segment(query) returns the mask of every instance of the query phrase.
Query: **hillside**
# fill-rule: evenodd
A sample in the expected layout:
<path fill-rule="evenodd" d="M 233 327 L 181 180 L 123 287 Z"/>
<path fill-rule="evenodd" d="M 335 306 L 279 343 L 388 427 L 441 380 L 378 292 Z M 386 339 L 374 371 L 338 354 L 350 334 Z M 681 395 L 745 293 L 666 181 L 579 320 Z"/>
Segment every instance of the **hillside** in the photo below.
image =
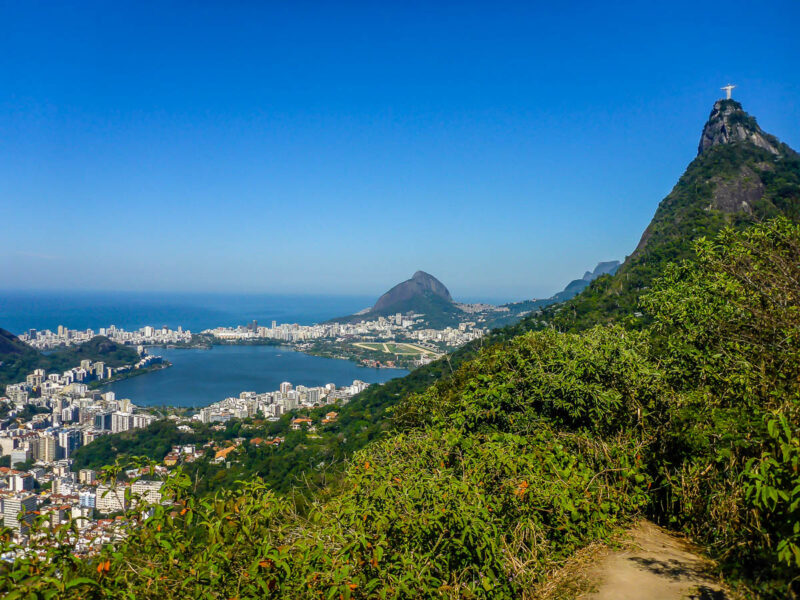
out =
<path fill-rule="evenodd" d="M 393 287 L 381 296 L 369 310 L 354 315 L 332 319 L 338 322 L 354 322 L 392 316 L 398 313 L 405 314 L 411 312 L 425 315 L 426 322 L 433 328 L 441 328 L 458 325 L 464 313 L 456 306 L 446 286 L 433 276 L 422 271 L 417 271 L 411 278 Z"/>
<path fill-rule="evenodd" d="M 0 360 L 3 360 L 3 357 L 10 357 L 13 355 L 18 355 L 35 352 L 35 350 L 23 342 L 15 335 L 4 329 L 0 328 Z"/>
<path fill-rule="evenodd" d="M 13 568 L 32 593 L 60 586 L 68 597 L 273 598 L 566 598 L 576 590 L 553 585 L 553 574 L 588 547 L 606 542 L 643 515 L 694 538 L 718 564 L 721 573 L 746 597 L 788 598 L 800 596 L 800 398 L 797 393 L 800 368 L 800 171 L 796 154 L 761 131 L 736 103 L 717 102 L 701 139 L 710 139 L 659 208 L 638 247 L 615 274 L 603 273 L 579 295 L 501 330 L 397 381 L 368 389 L 342 409 L 338 426 L 292 441 L 292 455 L 270 454 L 256 469 L 275 469 L 278 462 L 301 457 L 291 474 L 299 490 L 280 497 L 256 475 L 275 473 L 243 470 L 244 462 L 202 473 L 226 484 L 212 496 L 197 496 L 195 472 L 180 472 L 170 480 L 173 507 L 156 507 L 151 519 L 132 530 L 117 549 L 106 548 L 96 557 L 80 562 L 49 543 Z M 667 571 L 675 565 L 650 564 L 653 570 Z"/>
<path fill-rule="evenodd" d="M 607 541 L 644 515 L 692 535 L 718 563 L 731 584 L 748 597 L 787 598 L 800 591 L 792 579 L 800 565 L 799 507 L 800 407 L 794 387 L 800 372 L 799 346 L 783 343 L 788 332 L 799 335 L 800 227 L 782 218 L 741 232 L 727 228 L 712 240 L 696 243 L 694 259 L 669 267 L 644 299 L 654 324 L 642 332 L 602 326 L 575 335 L 548 330 L 527 333 L 482 349 L 453 373 L 425 391 L 402 398 L 391 417 L 395 427 L 354 454 L 335 481 L 305 480 L 308 498 L 276 496 L 259 478 L 239 479 L 209 498 L 195 495 L 196 479 L 186 471 L 169 480 L 174 506 L 157 506 L 151 518 L 137 525 L 116 549 L 104 548 L 98 557 L 78 561 L 49 542 L 14 568 L 35 591 L 66 585 L 64 597 L 266 598 L 570 598 L 577 589 L 568 581 L 550 578 L 584 549 Z"/>
<path fill-rule="evenodd" d="M 9 384 L 24 381 L 25 377 L 34 370 L 40 368 L 46 371 L 59 373 L 79 365 L 82 360 L 102 361 L 110 368 L 134 363 L 139 359 L 135 349 L 113 342 L 104 336 L 97 336 L 83 344 L 58 350 L 48 354 L 42 353 L 20 341 L 16 336 L 4 330 L 0 330 L 0 349 L 4 350 L 0 355 L 0 388 Z"/>
<path fill-rule="evenodd" d="M 713 235 L 726 226 L 742 229 L 767 219 L 782 215 L 794 221 L 800 220 L 800 155 L 773 136 L 762 131 L 753 117 L 746 113 L 738 102 L 731 100 L 717 101 L 701 134 L 698 155 L 689 165 L 669 195 L 661 201 L 651 222 L 642 234 L 639 244 L 612 277 L 602 277 L 590 285 L 587 291 L 562 306 L 550 308 L 539 318 L 548 323 L 554 321 L 562 328 L 581 330 L 597 323 L 632 317 L 639 310 L 638 300 L 668 263 L 688 258 L 692 253 L 692 241 L 699 237 Z M 526 327 L 536 327 L 536 322 L 528 322 Z"/>

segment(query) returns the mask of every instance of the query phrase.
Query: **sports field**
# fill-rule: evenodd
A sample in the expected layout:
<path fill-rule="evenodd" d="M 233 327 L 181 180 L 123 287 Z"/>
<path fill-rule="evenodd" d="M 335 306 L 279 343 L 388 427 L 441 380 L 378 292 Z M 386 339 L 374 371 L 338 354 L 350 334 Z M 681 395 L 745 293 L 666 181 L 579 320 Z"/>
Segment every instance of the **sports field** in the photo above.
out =
<path fill-rule="evenodd" d="M 389 354 L 410 356 L 431 355 L 436 355 L 438 354 L 415 344 L 406 343 L 382 342 L 359 342 L 352 345 L 367 350 Z"/>

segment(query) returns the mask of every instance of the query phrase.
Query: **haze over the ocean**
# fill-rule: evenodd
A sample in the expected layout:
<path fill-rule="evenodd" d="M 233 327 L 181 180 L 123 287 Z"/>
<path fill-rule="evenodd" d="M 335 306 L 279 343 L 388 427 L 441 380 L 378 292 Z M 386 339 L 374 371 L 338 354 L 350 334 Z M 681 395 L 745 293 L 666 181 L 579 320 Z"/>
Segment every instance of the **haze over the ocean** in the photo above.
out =
<path fill-rule="evenodd" d="M 562 9 L 555 3 L 255 3 L 210 7 L 192 3 L 72 4 L 3 3 L 0 9 L 0 204 L 0 289 L 77 289 L 377 295 L 421 268 L 436 275 L 455 295 L 515 298 L 548 296 L 601 260 L 623 259 L 693 155 L 702 124 L 722 85 L 736 83 L 734 95 L 767 131 L 781 132 L 788 144 L 800 148 L 799 4 L 790 0 L 767 2 L 574 3 Z"/>

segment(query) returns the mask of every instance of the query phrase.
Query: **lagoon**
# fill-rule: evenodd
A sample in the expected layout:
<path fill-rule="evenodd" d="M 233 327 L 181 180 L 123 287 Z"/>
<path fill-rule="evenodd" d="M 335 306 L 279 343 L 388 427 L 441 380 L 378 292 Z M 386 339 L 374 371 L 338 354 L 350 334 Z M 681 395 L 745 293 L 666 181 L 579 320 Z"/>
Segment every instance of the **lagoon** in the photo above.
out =
<path fill-rule="evenodd" d="M 104 387 L 102 391 L 114 391 L 118 398 L 128 398 L 135 404 L 141 406 L 170 406 L 202 407 L 246 391 L 261 393 L 277 390 L 284 380 L 296 385 L 315 386 L 333 383 L 338 387 L 350 384 L 357 379 L 371 383 L 380 383 L 406 375 L 407 371 L 400 369 L 378 369 L 363 367 L 351 361 L 310 356 L 284 346 L 234 346 L 226 345 L 203 349 L 152 348 L 149 352 L 163 357 L 172 363 L 172 367 L 113 383 Z"/>

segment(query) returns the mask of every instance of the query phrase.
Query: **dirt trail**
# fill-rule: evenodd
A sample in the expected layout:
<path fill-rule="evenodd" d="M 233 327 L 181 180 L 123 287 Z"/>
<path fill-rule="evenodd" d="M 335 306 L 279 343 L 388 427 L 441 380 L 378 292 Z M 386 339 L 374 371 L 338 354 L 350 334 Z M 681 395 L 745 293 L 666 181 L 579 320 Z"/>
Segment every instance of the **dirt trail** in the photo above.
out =
<path fill-rule="evenodd" d="M 711 573 L 709 562 L 700 556 L 694 548 L 684 540 L 671 534 L 650 522 L 642 521 L 630 531 L 630 537 L 619 549 L 609 551 L 597 564 L 592 574 L 594 591 L 580 596 L 580 600 L 730 600 L 732 599 Z"/>

